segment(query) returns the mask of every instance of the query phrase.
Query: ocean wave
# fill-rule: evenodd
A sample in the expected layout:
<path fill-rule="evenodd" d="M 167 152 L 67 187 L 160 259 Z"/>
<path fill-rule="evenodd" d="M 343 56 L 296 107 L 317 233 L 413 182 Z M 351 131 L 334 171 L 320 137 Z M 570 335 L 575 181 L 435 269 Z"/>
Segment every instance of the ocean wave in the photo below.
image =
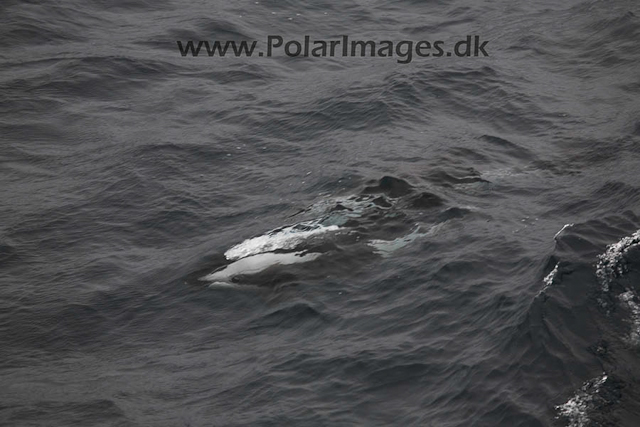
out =
<path fill-rule="evenodd" d="M 599 280 L 603 292 L 608 293 L 610 289 L 610 285 L 613 280 L 626 272 L 627 268 L 625 259 L 625 255 L 631 247 L 640 244 L 640 229 L 630 236 L 623 238 L 616 243 L 608 246 L 605 253 L 599 256 L 596 268 L 596 274 Z"/>
<path fill-rule="evenodd" d="M 601 388 L 607 380 L 608 376 L 604 372 L 601 376 L 585 382 L 579 391 L 565 403 L 555 407 L 558 413 L 558 417 L 564 417 L 568 422 L 567 427 L 586 427 L 590 421 L 590 414 L 596 407 L 598 394 L 600 393 Z"/>

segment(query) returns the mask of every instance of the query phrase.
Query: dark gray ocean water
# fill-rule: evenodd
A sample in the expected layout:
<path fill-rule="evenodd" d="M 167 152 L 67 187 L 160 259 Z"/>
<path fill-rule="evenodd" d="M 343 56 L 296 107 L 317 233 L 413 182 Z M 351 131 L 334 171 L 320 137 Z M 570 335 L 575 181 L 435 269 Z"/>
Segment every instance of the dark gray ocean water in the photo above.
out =
<path fill-rule="evenodd" d="M 0 426 L 570 426 L 640 426 L 640 6 L 635 0 L 491 1 L 204 2 L 128 0 L 2 1 L 0 11 Z M 408 64 L 381 57 L 237 57 L 181 56 L 176 41 L 256 40 L 263 46 L 269 34 L 288 40 L 321 39 L 444 41 L 447 46 L 472 34 L 488 40 L 486 57 L 416 57 Z"/>

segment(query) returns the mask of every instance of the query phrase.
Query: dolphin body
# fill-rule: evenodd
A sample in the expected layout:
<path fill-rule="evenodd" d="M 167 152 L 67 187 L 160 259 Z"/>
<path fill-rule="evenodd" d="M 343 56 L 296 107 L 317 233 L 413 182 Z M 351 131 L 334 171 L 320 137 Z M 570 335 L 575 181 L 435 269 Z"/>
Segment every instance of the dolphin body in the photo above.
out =
<path fill-rule="evenodd" d="M 404 211 L 417 209 L 424 211 L 444 205 L 443 199 L 431 193 L 415 191 L 414 187 L 402 179 L 386 176 L 364 188 L 360 194 L 339 198 L 326 199 L 312 205 L 291 216 L 311 217 L 306 220 L 272 230 L 264 234 L 246 240 L 228 249 L 224 254 L 228 264 L 199 279 L 220 286 L 232 286 L 245 277 L 254 276 L 272 267 L 310 262 L 332 252 L 340 252 L 343 245 L 366 242 L 367 252 L 382 256 L 389 256 L 392 252 L 436 231 L 443 221 L 425 230 L 409 217 Z"/>

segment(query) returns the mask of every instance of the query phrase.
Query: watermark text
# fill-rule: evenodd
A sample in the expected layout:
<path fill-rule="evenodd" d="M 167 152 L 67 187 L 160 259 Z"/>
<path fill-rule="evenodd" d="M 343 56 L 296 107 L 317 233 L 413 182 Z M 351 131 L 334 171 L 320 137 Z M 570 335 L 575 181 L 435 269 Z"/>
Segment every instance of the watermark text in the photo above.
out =
<path fill-rule="evenodd" d="M 181 56 L 238 57 L 272 57 L 282 55 L 289 57 L 309 57 L 314 58 L 337 57 L 371 57 L 396 58 L 397 63 L 404 64 L 411 63 L 414 58 L 441 57 L 485 57 L 490 56 L 486 50 L 488 41 L 482 40 L 480 36 L 469 35 L 462 39 L 448 45 L 442 40 L 437 40 L 432 42 L 424 40 L 416 41 L 404 40 L 396 42 L 388 40 L 351 40 L 347 34 L 332 40 L 324 40 L 312 39 L 308 34 L 298 40 L 287 40 L 283 37 L 278 35 L 268 35 L 265 43 L 266 49 L 260 49 L 258 41 L 224 41 L 192 40 L 176 42 Z"/>

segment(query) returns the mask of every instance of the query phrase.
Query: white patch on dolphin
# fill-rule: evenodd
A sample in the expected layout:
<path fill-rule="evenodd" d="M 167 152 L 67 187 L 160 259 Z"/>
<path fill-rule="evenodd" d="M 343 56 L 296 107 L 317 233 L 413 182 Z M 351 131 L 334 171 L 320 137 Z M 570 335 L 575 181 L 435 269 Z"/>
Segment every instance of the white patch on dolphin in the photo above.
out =
<path fill-rule="evenodd" d="M 255 274 L 265 270 L 270 267 L 277 265 L 286 265 L 311 261 L 316 259 L 323 254 L 319 253 L 307 253 L 301 252 L 283 253 L 262 253 L 243 258 L 228 265 L 222 269 L 203 277 L 202 280 L 213 282 L 227 282 L 235 276 Z"/>
<path fill-rule="evenodd" d="M 335 225 L 325 226 L 315 223 L 315 221 L 307 221 L 301 223 L 272 230 L 262 235 L 248 239 L 234 246 L 225 252 L 225 257 L 229 260 L 235 260 L 262 253 L 271 252 L 277 250 L 293 250 L 310 237 L 332 231 L 336 231 L 340 228 Z"/>

